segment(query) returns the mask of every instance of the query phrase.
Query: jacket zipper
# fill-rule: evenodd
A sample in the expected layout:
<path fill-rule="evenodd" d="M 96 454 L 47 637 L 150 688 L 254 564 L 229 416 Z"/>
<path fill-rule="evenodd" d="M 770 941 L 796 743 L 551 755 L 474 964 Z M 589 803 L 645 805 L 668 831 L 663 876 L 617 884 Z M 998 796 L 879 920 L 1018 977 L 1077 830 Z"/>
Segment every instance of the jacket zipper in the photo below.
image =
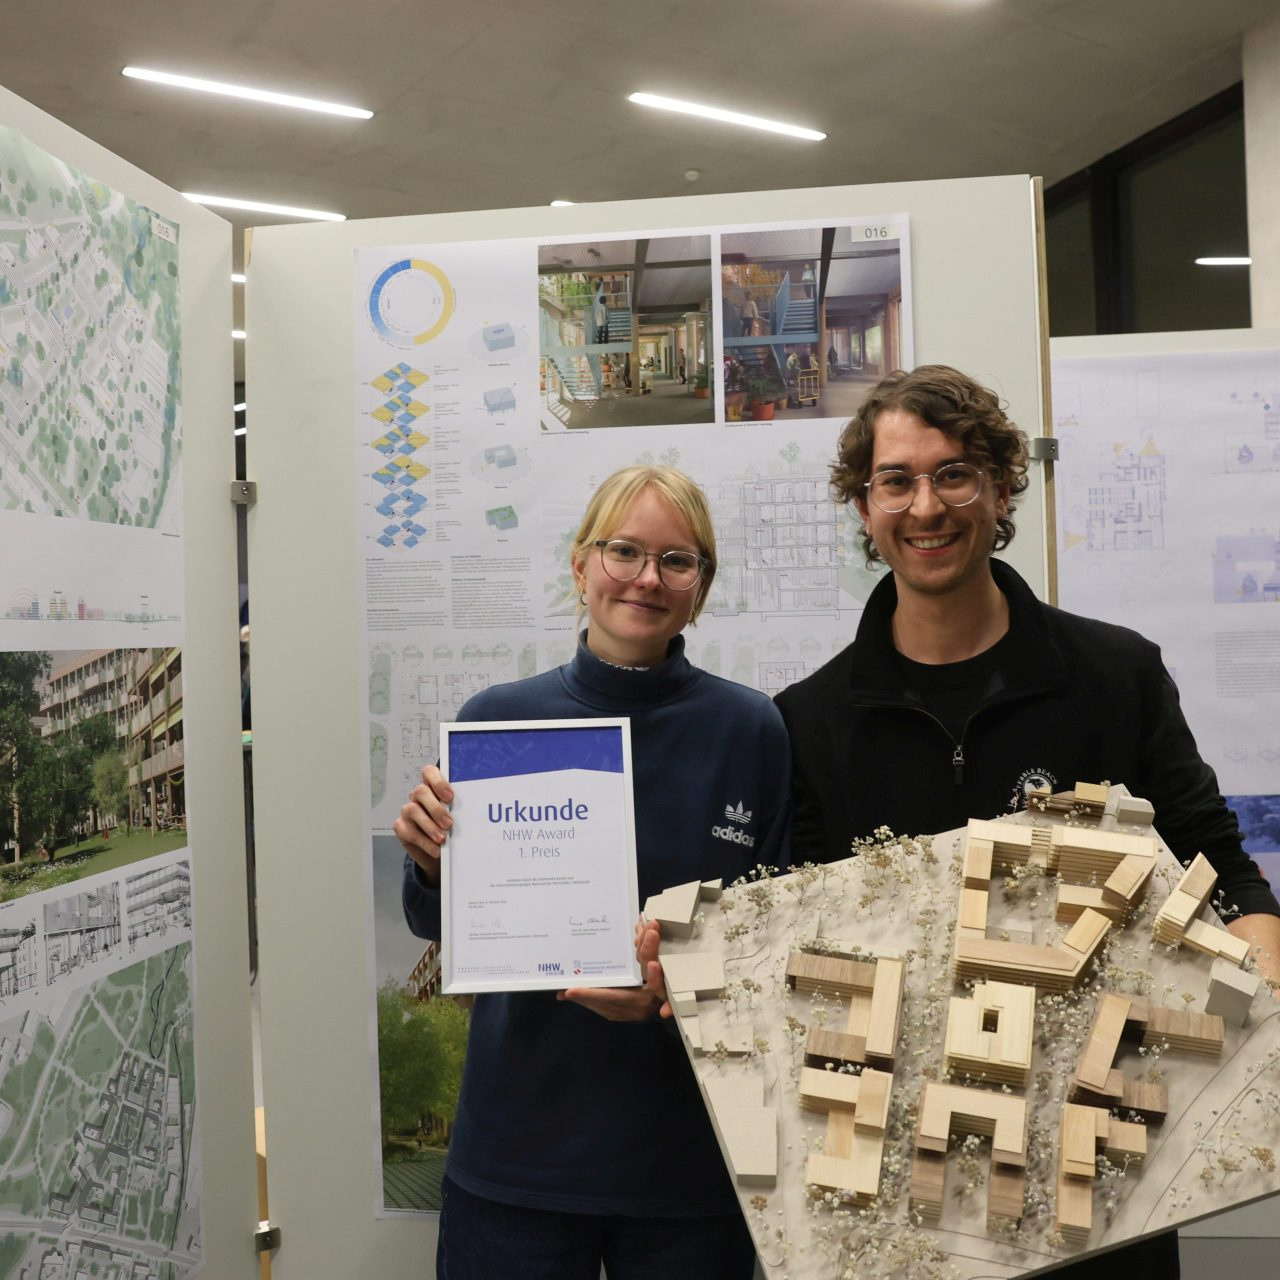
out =
<path fill-rule="evenodd" d="M 964 780 L 965 758 L 963 742 L 972 721 L 977 712 L 972 713 L 966 721 L 960 739 L 956 740 L 951 734 L 944 723 L 931 713 L 923 708 L 908 708 L 919 712 L 935 722 L 953 745 L 952 761 L 954 786 L 959 787 L 963 785 Z"/>

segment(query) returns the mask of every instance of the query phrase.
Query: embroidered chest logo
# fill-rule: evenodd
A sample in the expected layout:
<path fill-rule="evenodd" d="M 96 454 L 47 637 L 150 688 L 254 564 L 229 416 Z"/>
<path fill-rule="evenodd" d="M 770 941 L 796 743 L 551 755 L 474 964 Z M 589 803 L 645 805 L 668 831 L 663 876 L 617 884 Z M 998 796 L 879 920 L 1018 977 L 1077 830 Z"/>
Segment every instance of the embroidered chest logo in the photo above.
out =
<path fill-rule="evenodd" d="M 1058 779 L 1052 772 L 1043 767 L 1032 767 L 1022 771 L 1015 783 L 1007 807 L 1012 812 L 1025 808 L 1026 798 L 1030 792 L 1042 788 L 1048 788 L 1051 792 L 1058 786 Z"/>
<path fill-rule="evenodd" d="M 736 807 L 726 804 L 724 814 L 727 821 L 727 825 L 716 825 L 711 828 L 711 833 L 714 837 L 752 849 L 755 844 L 755 838 L 740 829 L 752 821 L 754 811 L 745 809 L 741 799 Z"/>

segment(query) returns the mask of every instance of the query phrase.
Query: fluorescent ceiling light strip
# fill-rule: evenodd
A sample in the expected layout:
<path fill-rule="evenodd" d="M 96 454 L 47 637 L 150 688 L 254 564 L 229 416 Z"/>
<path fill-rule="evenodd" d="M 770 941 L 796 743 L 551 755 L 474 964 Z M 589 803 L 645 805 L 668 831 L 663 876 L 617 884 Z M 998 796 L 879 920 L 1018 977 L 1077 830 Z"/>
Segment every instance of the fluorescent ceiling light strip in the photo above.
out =
<path fill-rule="evenodd" d="M 238 209 L 303 219 L 339 222 L 346 220 L 346 214 L 276 204 L 239 198 L 184 192 L 184 197 L 191 201 L 205 206 Z"/>
<path fill-rule="evenodd" d="M 231 282 L 234 284 L 242 284 L 246 283 L 246 275 L 243 273 L 231 273 Z"/>
<path fill-rule="evenodd" d="M 1252 262 L 1251 257 L 1246 256 L 1242 257 L 1201 257 L 1194 260 L 1196 265 L 1209 266 L 1249 266 Z"/>
<path fill-rule="evenodd" d="M 810 129 L 741 113 L 642 92 L 629 94 L 629 101 L 636 104 L 673 111 L 813 141 L 820 141 L 828 137 L 825 133 Z"/>
<path fill-rule="evenodd" d="M 558 199 L 550 201 L 550 206 L 555 207 L 565 207 L 574 205 L 576 202 L 567 200 Z"/>
<path fill-rule="evenodd" d="M 174 87 L 210 93 L 298 109 L 358 119 L 371 119 L 374 113 L 366 109 L 262 89 L 253 88 L 157 70 L 130 66 L 121 69 L 124 76 Z"/>
<path fill-rule="evenodd" d="M 233 340 L 244 340 L 246 337 L 246 331 L 242 329 L 232 329 L 231 334 Z"/>

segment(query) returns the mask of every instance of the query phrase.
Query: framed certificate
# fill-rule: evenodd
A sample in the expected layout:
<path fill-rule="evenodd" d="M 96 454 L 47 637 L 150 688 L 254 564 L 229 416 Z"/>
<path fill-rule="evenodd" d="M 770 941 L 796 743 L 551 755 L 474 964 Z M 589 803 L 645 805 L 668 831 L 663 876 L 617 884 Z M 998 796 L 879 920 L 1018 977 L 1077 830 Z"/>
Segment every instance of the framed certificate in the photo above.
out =
<path fill-rule="evenodd" d="M 633 947 L 638 904 L 629 720 L 615 719 L 455 723 L 441 725 L 441 767 L 454 792 L 452 827 L 442 860 L 442 989 L 445 994 L 639 985 L 642 980 Z"/>

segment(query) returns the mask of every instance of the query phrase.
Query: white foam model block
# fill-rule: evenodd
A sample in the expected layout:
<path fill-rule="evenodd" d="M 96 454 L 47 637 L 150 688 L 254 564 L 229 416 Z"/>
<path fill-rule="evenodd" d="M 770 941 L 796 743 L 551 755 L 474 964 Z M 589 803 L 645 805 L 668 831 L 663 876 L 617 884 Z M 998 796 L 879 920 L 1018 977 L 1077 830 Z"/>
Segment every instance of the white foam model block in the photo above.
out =
<path fill-rule="evenodd" d="M 723 878 L 716 879 L 702 882 L 700 888 L 700 899 L 707 901 L 714 901 L 720 898 L 723 892 Z"/>
<path fill-rule="evenodd" d="M 727 1105 L 717 1109 L 716 1115 L 735 1180 L 741 1187 L 772 1187 L 776 1184 L 778 1164 L 777 1109 L 773 1107 Z"/>
<path fill-rule="evenodd" d="M 718 954 L 710 952 L 690 952 L 682 953 L 666 952 L 660 954 L 659 958 L 668 992 L 691 992 L 700 997 L 714 997 L 725 987 L 724 958 Z"/>
<path fill-rule="evenodd" d="M 700 1022 L 696 1014 L 690 1015 L 678 1015 L 681 1034 L 693 1053 L 700 1054 L 704 1052 Z"/>
<path fill-rule="evenodd" d="M 717 1112 L 722 1107 L 764 1107 L 764 1081 L 757 1075 L 736 1074 L 708 1078 L 704 1083 L 706 1094 Z"/>
<path fill-rule="evenodd" d="M 1150 802 L 1143 798 L 1130 796 L 1117 796 L 1115 806 L 1115 816 L 1118 822 L 1148 826 L 1154 822 L 1154 809 Z"/>
<path fill-rule="evenodd" d="M 693 933 L 694 921 L 701 892 L 701 882 L 695 881 L 673 887 L 646 900 L 643 913 L 647 919 L 660 923 L 662 935 L 668 938 L 690 938 Z"/>
<path fill-rule="evenodd" d="M 1251 1006 L 1261 982 L 1261 978 L 1255 974 L 1245 972 L 1228 961 L 1220 958 L 1214 960 L 1210 973 L 1209 993 L 1205 1006 L 1206 1013 L 1216 1014 L 1236 1027 L 1244 1027 Z"/>
<path fill-rule="evenodd" d="M 668 1002 L 671 1006 L 674 1015 L 683 1018 L 697 1015 L 697 997 L 694 992 L 673 990 L 668 986 L 667 995 Z"/>

